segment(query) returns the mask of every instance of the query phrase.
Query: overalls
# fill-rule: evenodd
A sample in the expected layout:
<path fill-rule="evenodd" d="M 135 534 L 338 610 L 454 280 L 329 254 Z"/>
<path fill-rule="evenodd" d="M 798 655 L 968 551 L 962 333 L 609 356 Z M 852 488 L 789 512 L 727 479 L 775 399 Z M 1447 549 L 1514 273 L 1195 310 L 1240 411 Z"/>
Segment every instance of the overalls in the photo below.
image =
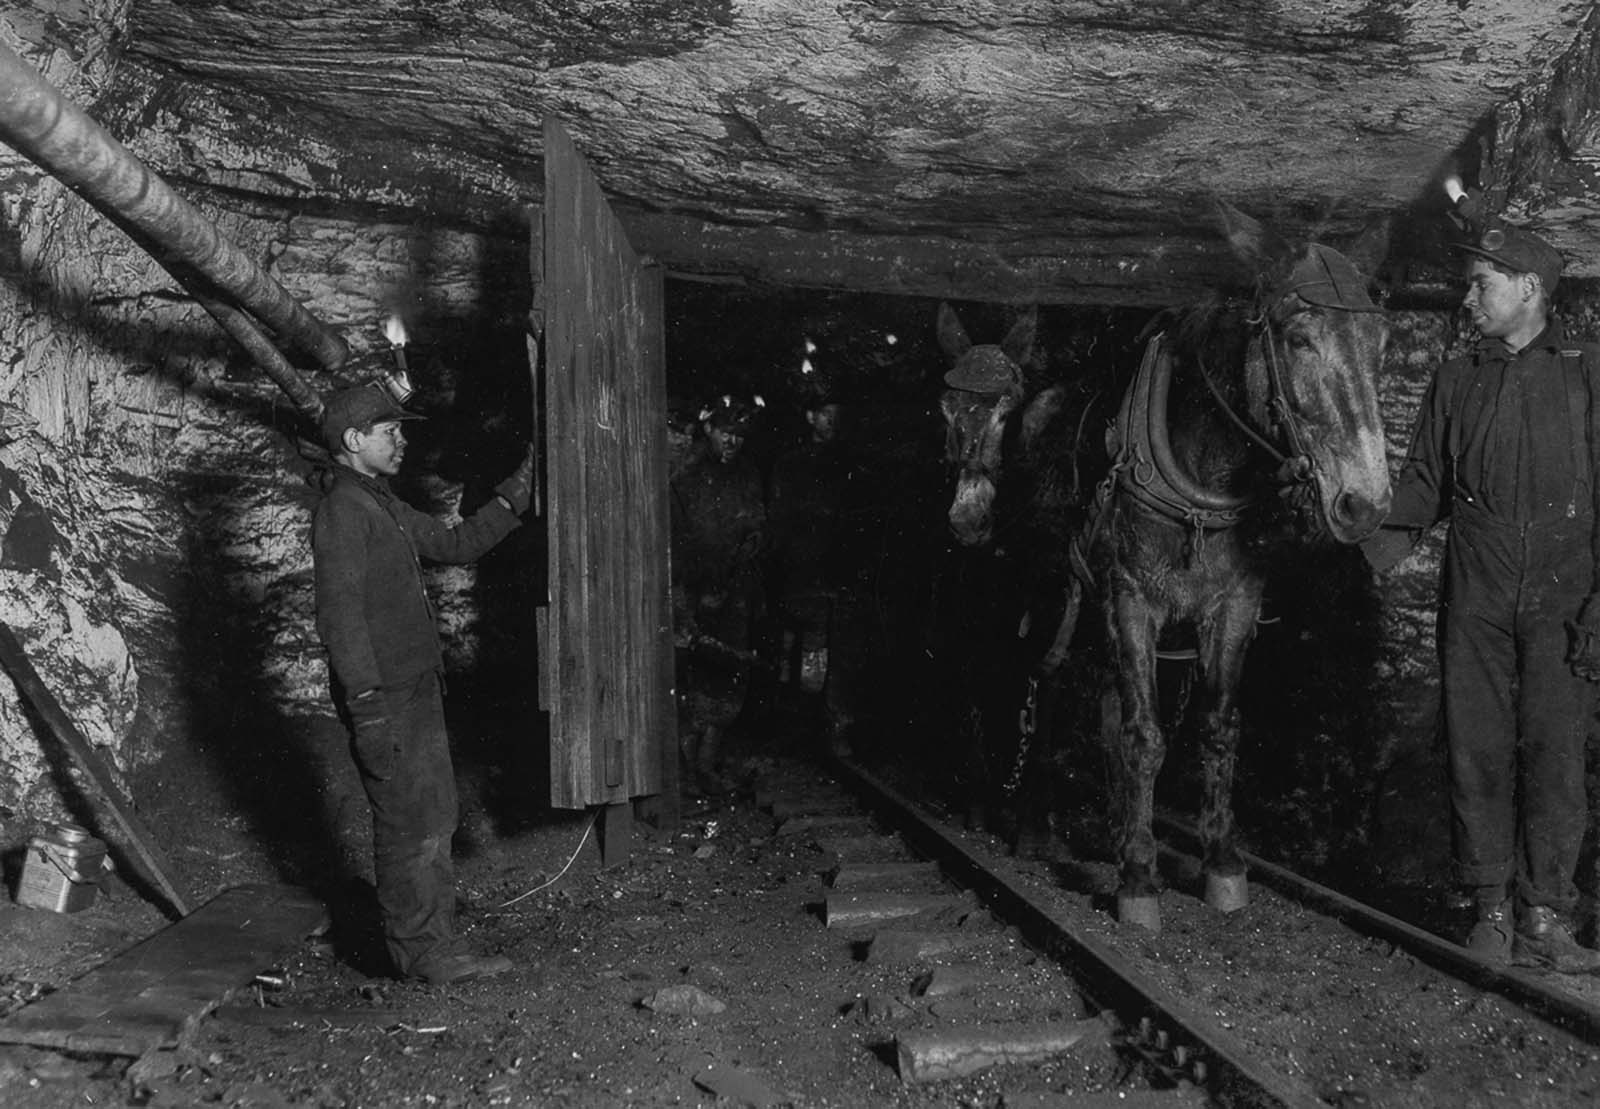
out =
<path fill-rule="evenodd" d="M 1495 340 L 1480 343 L 1444 405 L 1446 420 L 1433 422 L 1434 451 L 1414 449 L 1408 472 L 1431 453 L 1443 466 L 1438 474 L 1450 516 L 1439 634 L 1456 863 L 1460 880 L 1489 900 L 1513 883 L 1520 902 L 1570 911 L 1578 896 L 1573 880 L 1587 817 L 1584 777 L 1585 744 L 1594 706 L 1593 686 L 1569 669 L 1566 628 L 1594 587 L 1594 495 L 1589 368 L 1596 360 L 1564 346 L 1554 326 L 1514 356 Z"/>

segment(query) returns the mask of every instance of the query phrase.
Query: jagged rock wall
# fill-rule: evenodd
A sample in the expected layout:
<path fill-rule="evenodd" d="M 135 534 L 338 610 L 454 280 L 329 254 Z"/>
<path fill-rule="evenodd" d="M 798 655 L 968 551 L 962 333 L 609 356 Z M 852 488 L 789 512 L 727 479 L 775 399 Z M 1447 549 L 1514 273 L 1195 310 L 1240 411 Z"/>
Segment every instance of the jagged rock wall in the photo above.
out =
<path fill-rule="evenodd" d="M 93 410 L 113 393 L 94 394 L 95 383 L 108 382 L 92 280 L 123 268 L 121 253 L 101 254 L 103 242 L 86 230 L 81 205 L 55 184 L 11 158 L 5 161 L 4 219 L 0 236 L 0 428 L 0 618 L 8 624 L 78 730 L 110 762 L 113 773 L 128 769 L 128 735 L 138 708 L 137 668 L 115 614 L 123 582 L 106 570 L 110 529 L 101 527 L 114 512 L 118 498 L 98 496 L 109 471 L 104 458 L 86 452 Z M 12 821 L 64 815 L 71 790 L 71 762 L 62 748 L 40 742 L 35 719 L 10 681 L 0 683 L 0 827 L 11 839 Z M 71 96 L 92 97 L 110 78 L 104 47 L 112 28 L 108 23 L 86 38 L 79 62 L 62 49 L 33 51 L 37 65 Z"/>
<path fill-rule="evenodd" d="M 8 150 L 0 162 L 7 184 L 0 250 L 0 618 L 12 626 L 70 717 L 120 777 L 185 745 L 212 752 L 214 765 L 245 744 L 270 745 L 328 715 L 325 663 L 314 631 L 307 529 L 314 500 L 298 438 L 311 433 L 291 406 L 155 262 L 92 208 Z M 412 333 L 412 365 L 440 435 L 419 437 L 413 497 L 445 516 L 485 490 L 513 461 L 529 425 L 527 373 L 520 317 L 506 306 L 526 301 L 526 261 L 501 255 L 526 250 L 526 238 L 507 244 L 464 232 L 291 216 L 280 210 L 206 207 L 207 214 L 326 322 L 347 333 L 359 375 L 387 365 L 362 356 L 382 344 L 381 325 L 392 310 L 404 313 Z M 46 817 L 85 816 L 68 759 L 26 712 L 10 682 L 0 681 L 0 841 L 11 842 Z M 477 570 L 453 567 L 430 572 L 452 666 L 471 666 L 479 649 Z M 91 98 L 105 76 L 76 69 L 66 50 L 33 53 L 57 86 Z M 309 366 L 312 383 L 326 389 L 339 381 Z M 465 449 L 442 441 L 448 433 L 466 439 Z"/>

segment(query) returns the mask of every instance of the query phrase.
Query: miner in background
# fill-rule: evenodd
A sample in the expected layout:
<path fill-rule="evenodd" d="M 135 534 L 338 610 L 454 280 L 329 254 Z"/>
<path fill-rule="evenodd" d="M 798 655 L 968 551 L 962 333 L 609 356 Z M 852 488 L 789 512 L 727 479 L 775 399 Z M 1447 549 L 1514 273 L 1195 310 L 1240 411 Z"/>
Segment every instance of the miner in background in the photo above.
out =
<path fill-rule="evenodd" d="M 780 680 L 795 685 L 835 753 L 848 753 L 848 733 L 854 715 L 851 681 L 858 668 L 856 570 L 847 519 L 852 496 L 853 459 L 844 434 L 845 407 L 827 377 L 815 371 L 802 386 L 802 403 L 808 431 L 805 441 L 777 456 L 768 484 L 768 541 L 772 594 L 780 631 Z"/>
<path fill-rule="evenodd" d="M 318 632 L 329 654 L 334 702 L 351 735 L 351 747 L 372 812 L 376 884 L 387 948 L 399 976 L 438 984 L 499 973 L 512 967 L 509 959 L 461 951 L 455 933 L 455 892 L 451 842 L 460 813 L 443 712 L 441 646 L 418 560 L 460 564 L 476 560 L 517 527 L 531 495 L 532 452 L 480 510 L 451 526 L 400 501 L 387 483 L 400 469 L 406 446 L 403 422 L 423 418 L 403 408 L 379 380 L 337 392 L 327 401 L 321 431 L 335 463 L 312 525 Z"/>
<path fill-rule="evenodd" d="M 762 473 L 744 451 L 745 440 L 760 403 L 723 394 L 700 410 L 694 454 L 671 482 L 671 569 L 681 737 L 688 786 L 709 795 L 728 789 L 722 774 L 722 743 L 727 731 L 742 711 L 750 684 L 755 626 L 763 610 L 760 555 L 765 514 Z"/>
<path fill-rule="evenodd" d="M 1570 339 L 1550 313 L 1550 299 L 1564 265 L 1558 251 L 1530 232 L 1508 226 L 1479 230 L 1472 244 L 1465 307 L 1480 337 L 1468 353 L 1443 363 L 1429 386 L 1386 525 L 1362 547 L 1375 568 L 1385 570 L 1409 552 L 1423 529 L 1449 517 L 1439 635 L 1456 870 L 1476 902 L 1476 921 L 1465 944 L 1486 959 L 1577 973 L 1600 971 L 1600 953 L 1577 942 L 1571 915 L 1579 899 L 1574 879 L 1586 824 L 1585 745 L 1595 706 L 1593 680 L 1600 675 L 1600 603 L 1596 535 L 1595 403 L 1600 346 Z"/>

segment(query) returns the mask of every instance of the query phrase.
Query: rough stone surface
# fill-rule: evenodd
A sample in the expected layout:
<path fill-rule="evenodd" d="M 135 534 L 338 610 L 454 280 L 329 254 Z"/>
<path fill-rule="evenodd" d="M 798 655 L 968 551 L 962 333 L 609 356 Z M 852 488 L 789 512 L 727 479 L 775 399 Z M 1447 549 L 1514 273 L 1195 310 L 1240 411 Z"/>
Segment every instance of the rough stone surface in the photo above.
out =
<path fill-rule="evenodd" d="M 203 773 L 250 767 L 297 750 L 306 722 L 330 721 L 324 663 L 313 625 L 308 522 L 314 498 L 301 445 L 312 433 L 285 399 L 148 255 L 59 184 L 8 152 L 0 162 L 9 181 L 0 238 L 0 610 L 71 719 L 120 776 L 183 750 Z M 324 319 L 347 334 L 364 373 L 388 312 L 413 319 L 413 362 L 428 410 L 449 413 L 465 399 L 472 427 L 447 415 L 418 437 L 422 464 L 407 490 L 414 500 L 446 517 L 486 491 L 513 464 L 530 415 L 527 393 L 487 392 L 475 373 L 527 382 L 520 328 L 499 339 L 520 283 L 491 276 L 507 268 L 497 241 L 468 231 L 310 217 L 204 204 L 205 214 Z M 96 801 L 65 786 L 75 775 L 62 748 L 30 720 L 9 683 L 0 683 L 0 828 L 13 843 L 42 820 L 70 816 L 97 827 Z M 452 665 L 469 665 L 481 648 L 476 620 L 484 599 L 479 568 L 439 568 L 428 573 Z M 92 96 L 106 55 L 90 41 L 34 54 L 63 91 Z M 319 388 L 336 384 L 327 373 L 312 371 Z"/>
<path fill-rule="evenodd" d="M 99 34 L 78 65 L 104 73 L 107 56 L 124 59 L 112 82 L 82 82 L 142 155 L 184 185 L 328 206 L 358 204 L 493 227 L 542 197 L 540 122 L 547 114 L 565 121 L 642 248 L 673 268 L 803 285 L 1046 302 L 1167 304 L 1214 280 L 1222 263 L 1198 214 L 1213 193 L 1299 232 L 1321 226 L 1341 235 L 1378 216 L 1437 218 L 1443 202 L 1437 182 L 1452 159 L 1484 178 L 1500 208 L 1547 231 L 1583 274 L 1600 275 L 1595 239 L 1594 104 L 1600 70 L 1596 14 L 1585 0 L 1188 4 L 1115 0 L 811 4 L 783 0 L 575 3 L 309 3 L 305 0 L 131 1 L 115 4 L 31 3 L 11 18 L 18 38 L 66 45 Z M 1419 235 L 1394 260 L 1400 279 L 1444 262 L 1434 235 Z"/>

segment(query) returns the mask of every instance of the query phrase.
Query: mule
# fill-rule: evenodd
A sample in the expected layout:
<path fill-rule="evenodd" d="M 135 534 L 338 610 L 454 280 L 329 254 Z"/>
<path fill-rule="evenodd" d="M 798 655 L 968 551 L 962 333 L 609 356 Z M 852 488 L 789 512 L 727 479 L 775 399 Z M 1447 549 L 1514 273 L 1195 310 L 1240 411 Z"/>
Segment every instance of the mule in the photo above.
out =
<path fill-rule="evenodd" d="M 946 422 L 946 458 L 956 490 L 946 518 L 950 532 L 959 545 L 994 557 L 967 564 L 960 592 L 975 612 L 965 628 L 964 646 L 977 661 L 966 673 L 1000 687 L 987 698 L 976 695 L 968 709 L 969 747 L 961 752 L 968 772 L 976 771 L 984 788 L 968 796 L 969 818 L 999 830 L 1016 855 L 1048 854 L 1053 838 L 1048 819 L 1052 795 L 1049 736 L 1058 689 L 1053 679 L 1066 652 L 1051 643 L 1051 630 L 1065 625 L 1060 606 L 1069 597 L 1066 541 L 1083 512 L 1082 475 L 1072 472 L 1073 451 L 1053 438 L 1064 407 L 1084 410 L 1095 393 L 1085 377 L 1039 390 L 1032 379 L 1043 373 L 1037 335 L 1037 308 L 1021 311 L 1000 342 L 974 344 L 953 307 L 942 302 L 937 315 L 937 339 L 951 366 L 940 405 Z M 986 715 L 978 706 L 982 700 L 995 700 L 997 711 Z M 1002 722 L 998 730 L 984 727 L 985 716 Z"/>
<path fill-rule="evenodd" d="M 1269 569 L 1302 542 L 1356 543 L 1376 530 L 1389 509 L 1390 485 L 1376 384 L 1387 341 L 1387 321 L 1368 295 L 1365 276 L 1385 248 L 1382 233 L 1367 236 L 1347 255 L 1320 244 L 1291 245 L 1257 221 L 1221 203 L 1221 226 L 1231 248 L 1256 274 L 1251 296 L 1212 298 L 1153 320 L 1149 340 L 1098 453 L 1084 435 L 1068 436 L 1075 474 L 1105 462 L 1099 480 L 1071 488 L 1062 535 L 1073 573 L 1046 664 L 1059 663 L 1072 643 L 1081 603 L 1092 597 L 1103 618 L 1114 686 L 1107 726 L 1113 843 L 1119 865 L 1118 918 L 1160 930 L 1159 885 L 1153 829 L 1155 784 L 1167 749 L 1156 684 L 1158 644 L 1175 628 L 1192 634 L 1196 659 L 1190 709 L 1196 713 L 1202 787 L 1199 824 L 1208 904 L 1230 912 L 1248 903 L 1248 889 L 1231 811 L 1234 770 L 1241 725 L 1238 692 Z M 971 411 L 953 369 L 944 403 L 952 453 L 962 460 L 962 481 L 949 512 L 952 531 L 963 542 L 992 542 L 995 531 L 977 470 L 996 481 L 1008 449 L 1025 460 L 1043 426 L 1073 417 L 1058 392 L 996 391 L 986 401 L 988 420 Z"/>

